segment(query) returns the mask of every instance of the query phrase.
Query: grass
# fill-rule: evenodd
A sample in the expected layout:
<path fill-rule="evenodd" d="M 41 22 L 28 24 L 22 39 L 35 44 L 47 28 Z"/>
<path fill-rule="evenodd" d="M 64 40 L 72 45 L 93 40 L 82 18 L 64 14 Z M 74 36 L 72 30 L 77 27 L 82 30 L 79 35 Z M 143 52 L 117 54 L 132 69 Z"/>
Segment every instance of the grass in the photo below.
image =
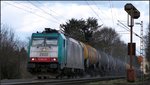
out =
<path fill-rule="evenodd" d="M 96 82 L 94 82 L 83 84 L 86 85 L 143 85 L 142 80 L 140 79 L 136 79 L 135 82 L 127 82 L 127 80 L 125 79 L 119 79 L 115 80 L 103 81 Z M 143 82 L 145 83 L 145 81 Z M 144 84 L 144 85 L 145 85 L 146 84 Z"/>

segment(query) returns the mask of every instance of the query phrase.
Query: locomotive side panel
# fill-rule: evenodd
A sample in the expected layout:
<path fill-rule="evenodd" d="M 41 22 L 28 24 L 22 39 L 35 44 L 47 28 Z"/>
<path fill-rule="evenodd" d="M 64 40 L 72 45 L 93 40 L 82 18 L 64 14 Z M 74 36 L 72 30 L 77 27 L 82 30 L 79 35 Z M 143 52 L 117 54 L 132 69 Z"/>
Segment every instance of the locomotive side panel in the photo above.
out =
<path fill-rule="evenodd" d="M 66 66 L 67 68 L 80 69 L 84 69 L 84 64 L 83 51 L 81 45 L 78 43 L 79 42 L 71 38 L 68 38 L 67 41 L 67 51 L 66 49 L 67 53 L 67 62 Z"/>
<path fill-rule="evenodd" d="M 63 69 L 65 67 L 66 61 L 66 38 L 63 34 L 59 34 L 58 48 L 58 58 L 60 66 L 60 69 Z"/>

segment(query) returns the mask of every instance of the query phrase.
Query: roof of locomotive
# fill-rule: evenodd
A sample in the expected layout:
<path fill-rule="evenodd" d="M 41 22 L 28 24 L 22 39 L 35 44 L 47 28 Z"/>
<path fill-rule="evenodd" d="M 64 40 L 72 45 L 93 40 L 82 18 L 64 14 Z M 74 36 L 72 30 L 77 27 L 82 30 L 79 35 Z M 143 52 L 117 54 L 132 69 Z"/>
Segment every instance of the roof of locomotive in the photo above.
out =
<path fill-rule="evenodd" d="M 45 29 L 43 32 L 38 32 L 37 30 L 37 33 L 32 33 L 32 37 L 47 37 L 51 36 L 52 37 L 56 37 L 60 34 L 57 30 L 46 28 Z"/>

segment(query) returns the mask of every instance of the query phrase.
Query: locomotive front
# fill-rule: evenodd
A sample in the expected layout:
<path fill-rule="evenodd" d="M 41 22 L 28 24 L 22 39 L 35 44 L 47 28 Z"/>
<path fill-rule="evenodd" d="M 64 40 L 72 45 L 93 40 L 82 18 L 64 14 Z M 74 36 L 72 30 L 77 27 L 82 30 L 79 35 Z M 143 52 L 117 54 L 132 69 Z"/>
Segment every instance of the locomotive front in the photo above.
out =
<path fill-rule="evenodd" d="M 33 73 L 31 74 L 42 73 L 46 73 L 52 71 L 50 72 L 54 72 L 59 68 L 58 55 L 58 46 L 59 34 L 57 33 L 47 33 L 43 32 L 45 33 L 33 33 L 31 39 L 28 50 L 28 57 L 29 55 L 28 63 L 27 67 L 29 72 Z"/>

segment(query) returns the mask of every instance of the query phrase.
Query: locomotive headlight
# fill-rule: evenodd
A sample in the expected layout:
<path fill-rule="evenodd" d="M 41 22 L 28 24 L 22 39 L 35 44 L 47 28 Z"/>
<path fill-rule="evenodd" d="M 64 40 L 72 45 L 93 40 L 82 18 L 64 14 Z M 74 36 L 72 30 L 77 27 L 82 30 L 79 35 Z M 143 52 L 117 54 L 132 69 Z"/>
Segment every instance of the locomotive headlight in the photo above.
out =
<path fill-rule="evenodd" d="M 56 61 L 56 58 L 53 58 L 53 61 Z"/>
<path fill-rule="evenodd" d="M 53 58 L 55 57 L 51 58 L 51 62 L 57 62 L 58 61 L 57 58 Z"/>
<path fill-rule="evenodd" d="M 30 59 L 33 61 L 36 59 L 34 58 Z"/>

